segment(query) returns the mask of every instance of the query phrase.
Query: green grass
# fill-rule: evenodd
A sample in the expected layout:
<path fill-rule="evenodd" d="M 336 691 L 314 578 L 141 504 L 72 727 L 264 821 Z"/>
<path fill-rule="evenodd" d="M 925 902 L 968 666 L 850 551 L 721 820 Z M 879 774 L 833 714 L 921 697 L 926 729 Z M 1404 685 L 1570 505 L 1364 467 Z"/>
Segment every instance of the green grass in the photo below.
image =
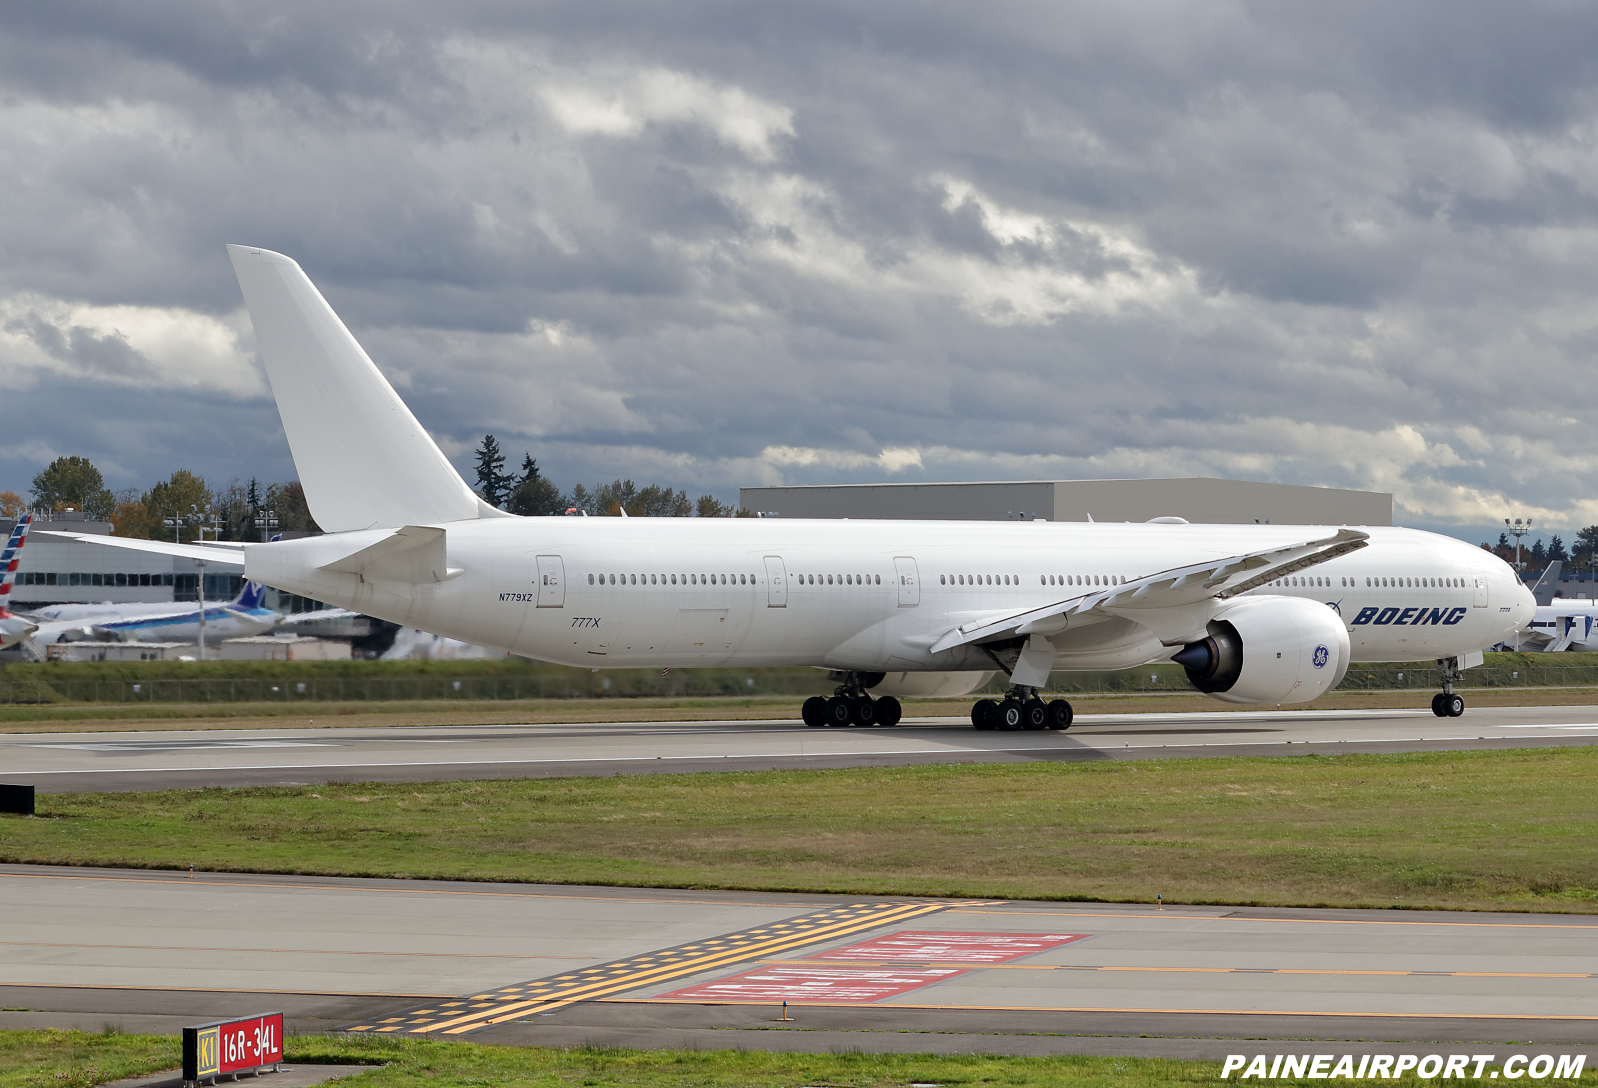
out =
<path fill-rule="evenodd" d="M 771 1053 L 733 1049 L 641 1051 L 591 1047 L 568 1049 L 474 1045 L 470 1043 L 352 1037 L 298 1037 L 285 1041 L 288 1063 L 376 1065 L 344 1075 L 364 1088 L 491 1088 L 506 1084 L 535 1088 L 657 1088 L 791 1088 L 805 1084 L 838 1088 L 902 1088 L 915 1082 L 954 1086 L 998 1085 L 1031 1088 L 1147 1088 L 1218 1083 L 1219 1062 L 1084 1056 L 1020 1057 L 977 1055 Z M 180 1053 L 176 1038 L 55 1031 L 0 1031 L 0 1088 L 83 1088 L 134 1073 L 177 1067 Z M 1238 1041 L 1238 1053 L 1302 1053 L 1335 1048 L 1315 1043 Z M 1360 1051 L 1426 1053 L 1451 1048 L 1388 1043 L 1358 1045 Z M 1594 1083 L 1598 1072 L 1588 1067 L 1580 1080 L 1557 1083 Z M 1294 1078 L 1270 1083 L 1300 1085 L 1322 1083 Z M 1467 1079 L 1447 1083 L 1485 1085 L 1494 1081 Z M 1399 1083 L 1419 1083 L 1411 1071 Z"/>
<path fill-rule="evenodd" d="M 39 817 L 0 817 L 0 860 L 18 862 L 542 882 L 1079 900 L 1192 902 L 1598 912 L 1598 817 L 1591 803 L 1598 747 L 1469 752 L 924 767 L 182 791 L 41 796 Z"/>
<path fill-rule="evenodd" d="M 290 1064 L 382 1063 L 379 1067 L 358 1074 L 361 1088 L 486 1088 L 499 1085 L 565 1086 L 742 1086 L 780 1088 L 802 1085 L 872 1088 L 926 1082 L 948 1085 L 1099 1086 L 1115 1088 L 1214 1083 L 1220 1066 L 1213 1062 L 1064 1056 L 1037 1058 L 961 1055 L 788 1054 L 728 1049 L 707 1051 L 637 1051 L 614 1048 L 561 1049 L 350 1037 L 301 1037 L 287 1039 L 285 1056 Z M 126 1076 L 180 1065 L 180 1042 L 172 1037 L 52 1031 L 0 1031 L 0 1088 L 82 1088 Z"/>

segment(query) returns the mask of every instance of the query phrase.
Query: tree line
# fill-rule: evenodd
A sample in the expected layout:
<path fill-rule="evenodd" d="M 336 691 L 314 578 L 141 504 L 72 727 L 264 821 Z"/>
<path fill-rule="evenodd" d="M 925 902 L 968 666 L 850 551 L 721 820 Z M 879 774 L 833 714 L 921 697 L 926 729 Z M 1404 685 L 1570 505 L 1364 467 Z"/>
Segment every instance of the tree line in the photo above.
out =
<path fill-rule="evenodd" d="M 1575 570 L 1598 570 L 1598 524 L 1579 530 L 1573 546 L 1568 550 L 1561 536 L 1553 534 L 1546 546 L 1539 535 L 1530 546 L 1522 543 L 1519 559 L 1527 572 L 1537 572 L 1545 570 L 1555 560 L 1564 562 L 1567 568 Z M 1508 533 L 1500 533 L 1497 545 L 1481 544 L 1482 548 L 1500 557 L 1513 566 L 1516 562 L 1516 548 Z"/>
<path fill-rule="evenodd" d="M 578 481 L 567 494 L 541 472 L 530 453 L 524 453 L 520 474 L 505 472 L 506 457 L 493 434 L 486 435 L 476 451 L 477 493 L 491 505 L 522 516 L 546 516 L 573 513 L 595 516 L 620 516 L 623 511 L 630 517 L 745 517 L 754 515 L 724 503 L 708 493 L 691 502 L 686 491 L 652 484 L 640 487 L 630 479 L 619 479 L 590 489 Z"/>
<path fill-rule="evenodd" d="M 112 535 L 150 539 L 174 539 L 189 543 L 199 538 L 203 526 L 206 539 L 258 541 L 271 532 L 319 532 L 298 480 L 262 485 L 254 478 L 245 483 L 235 479 L 221 489 L 213 489 L 204 478 L 184 468 L 145 491 L 134 488 L 114 492 L 105 487 L 102 473 L 87 457 L 59 456 L 33 478 L 28 500 L 11 490 L 0 491 L 0 516 L 15 517 L 28 510 L 56 513 L 80 510 L 88 519 L 112 523 Z"/>

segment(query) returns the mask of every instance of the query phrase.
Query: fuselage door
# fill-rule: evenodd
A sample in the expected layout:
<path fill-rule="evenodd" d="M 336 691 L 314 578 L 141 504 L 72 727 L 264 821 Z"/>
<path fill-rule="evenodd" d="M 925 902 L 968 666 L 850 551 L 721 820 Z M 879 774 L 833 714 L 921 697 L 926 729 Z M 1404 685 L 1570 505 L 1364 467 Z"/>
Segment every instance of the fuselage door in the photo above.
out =
<path fill-rule="evenodd" d="M 565 580 L 562 557 L 553 555 L 538 555 L 536 559 L 538 578 L 538 607 L 564 607 Z"/>
<path fill-rule="evenodd" d="M 894 557 L 898 588 L 898 604 L 902 607 L 919 605 L 919 577 L 915 560 L 910 557 Z"/>
<path fill-rule="evenodd" d="M 766 556 L 764 560 L 768 574 L 768 607 L 779 608 L 785 607 L 787 602 L 787 583 L 784 560 L 778 556 Z"/>
<path fill-rule="evenodd" d="M 1484 573 L 1477 572 L 1474 577 L 1473 607 L 1484 608 L 1488 606 L 1488 581 Z"/>

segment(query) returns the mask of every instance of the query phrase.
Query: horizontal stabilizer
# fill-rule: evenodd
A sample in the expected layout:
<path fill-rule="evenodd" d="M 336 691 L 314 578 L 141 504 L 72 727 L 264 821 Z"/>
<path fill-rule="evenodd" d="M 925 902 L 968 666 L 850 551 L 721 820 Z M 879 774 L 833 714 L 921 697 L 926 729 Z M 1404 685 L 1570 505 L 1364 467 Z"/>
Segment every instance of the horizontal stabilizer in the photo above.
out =
<path fill-rule="evenodd" d="M 1086 593 L 1044 607 L 970 621 L 943 635 L 930 649 L 934 654 L 962 645 L 1036 633 L 1046 636 L 1065 630 L 1072 616 L 1093 612 L 1139 619 L 1138 612 L 1148 613 L 1151 620 L 1157 612 L 1189 609 L 1208 600 L 1223 600 L 1368 546 L 1368 534 L 1343 528 L 1331 537 L 1183 567 Z"/>
<path fill-rule="evenodd" d="M 172 556 L 242 567 L 245 561 L 245 550 L 250 544 L 229 542 L 200 544 L 182 544 L 164 541 L 91 534 L 36 530 L 38 536 Z"/>
<path fill-rule="evenodd" d="M 407 525 L 374 544 L 321 567 L 322 570 L 359 574 L 364 580 L 415 584 L 429 582 L 441 582 L 460 573 L 459 569 L 448 569 L 446 559 L 446 530 L 433 526 Z"/>

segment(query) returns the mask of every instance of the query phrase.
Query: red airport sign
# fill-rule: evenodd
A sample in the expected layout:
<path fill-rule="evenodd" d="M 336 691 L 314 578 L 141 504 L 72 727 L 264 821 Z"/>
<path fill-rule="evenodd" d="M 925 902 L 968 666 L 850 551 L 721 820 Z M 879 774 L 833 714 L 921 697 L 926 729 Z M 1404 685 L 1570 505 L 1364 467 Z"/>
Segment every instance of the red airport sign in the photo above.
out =
<path fill-rule="evenodd" d="M 748 971 L 726 978 L 693 986 L 663 995 L 664 999 L 736 1004 L 785 1002 L 794 1004 L 815 1003 L 861 1004 L 874 1002 L 967 973 L 961 969 L 920 967 L 916 968 L 781 964 Z"/>
<path fill-rule="evenodd" d="M 220 1076 L 260 1070 L 269 1066 L 276 1066 L 283 1061 L 283 1013 L 275 1012 L 247 1018 L 183 1028 L 183 1079 L 186 1086 L 193 1086 L 208 1078 L 214 1083 Z"/>
<path fill-rule="evenodd" d="M 1084 938 L 1089 935 L 988 932 L 983 933 L 934 932 L 905 931 L 887 935 L 837 949 L 812 954 L 811 958 L 818 960 L 851 960 L 880 963 L 1001 963 L 1049 950 Z"/>

